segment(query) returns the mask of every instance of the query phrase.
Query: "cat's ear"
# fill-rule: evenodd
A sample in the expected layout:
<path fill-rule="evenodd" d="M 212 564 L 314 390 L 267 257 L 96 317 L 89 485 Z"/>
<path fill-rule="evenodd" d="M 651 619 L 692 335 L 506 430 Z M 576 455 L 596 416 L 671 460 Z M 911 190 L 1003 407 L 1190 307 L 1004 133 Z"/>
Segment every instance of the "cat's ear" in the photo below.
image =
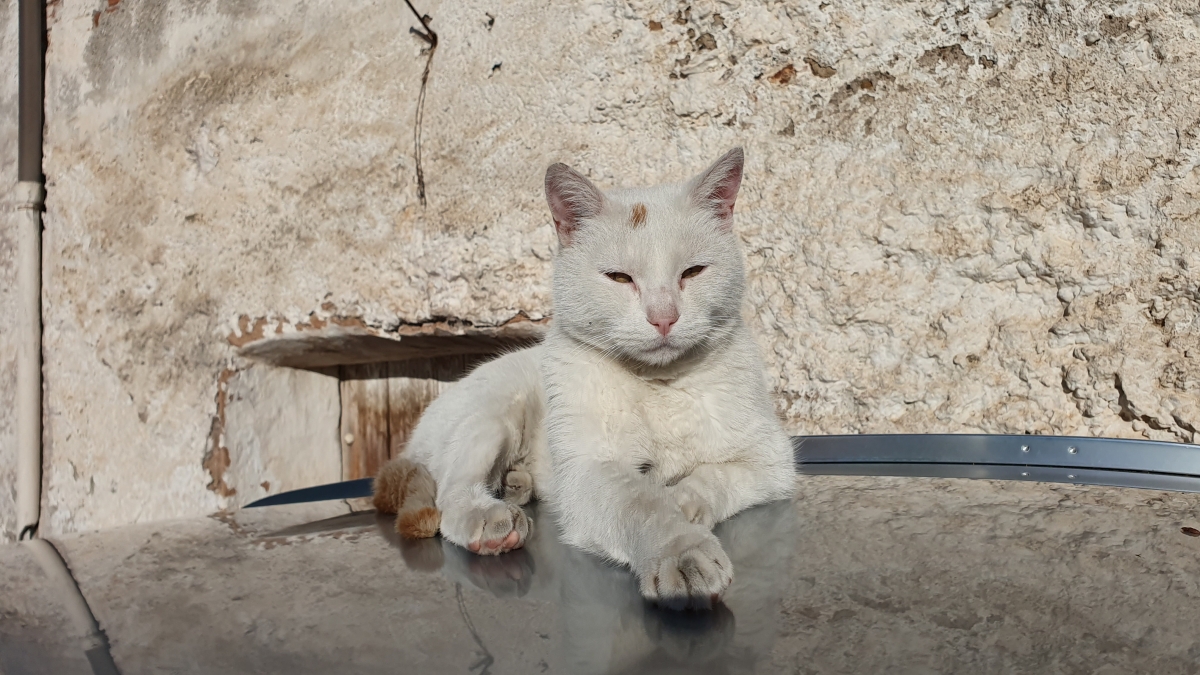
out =
<path fill-rule="evenodd" d="M 594 217 L 599 214 L 604 204 L 604 198 L 600 190 L 585 177 L 563 163 L 555 163 L 548 168 L 545 180 L 546 197 L 553 217 L 555 229 L 562 247 L 569 247 L 583 220 Z"/>
<path fill-rule="evenodd" d="M 732 215 L 743 174 L 744 154 L 740 146 L 729 151 L 689 183 L 690 196 L 695 204 L 713 213 L 720 221 L 722 231 L 732 229 Z"/>

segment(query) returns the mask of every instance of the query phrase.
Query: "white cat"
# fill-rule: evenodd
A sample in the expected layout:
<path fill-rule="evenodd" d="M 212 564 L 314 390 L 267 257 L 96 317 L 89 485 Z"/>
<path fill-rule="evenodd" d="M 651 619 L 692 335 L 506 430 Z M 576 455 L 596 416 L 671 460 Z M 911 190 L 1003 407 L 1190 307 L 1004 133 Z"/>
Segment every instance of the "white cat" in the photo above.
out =
<path fill-rule="evenodd" d="M 554 321 L 543 344 L 501 357 L 480 367 L 430 405 L 414 431 L 404 456 L 386 464 L 376 481 L 376 506 L 381 512 L 397 513 L 397 530 L 409 537 L 434 536 L 439 526 L 445 538 L 478 554 L 496 554 L 522 546 L 532 525 L 520 507 L 536 495 L 557 512 L 566 542 L 632 567 L 643 596 L 670 607 L 708 607 L 733 582 L 732 564 L 711 530 L 713 525 L 748 507 L 792 495 L 795 481 L 792 446 L 775 414 L 757 348 L 741 318 L 745 271 L 731 218 L 743 171 L 743 152 L 738 147 L 686 184 L 603 192 L 571 168 L 558 163 L 547 169 L 546 191 L 560 245 L 554 267 Z"/>

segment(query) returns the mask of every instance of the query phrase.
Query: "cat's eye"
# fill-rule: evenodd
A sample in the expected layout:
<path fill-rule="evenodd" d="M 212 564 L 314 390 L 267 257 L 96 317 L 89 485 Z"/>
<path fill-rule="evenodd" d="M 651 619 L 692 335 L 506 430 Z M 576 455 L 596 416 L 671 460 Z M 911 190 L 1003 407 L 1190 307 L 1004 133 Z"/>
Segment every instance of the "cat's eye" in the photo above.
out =
<path fill-rule="evenodd" d="M 682 274 L 680 278 L 685 279 L 694 277 L 698 275 L 706 269 L 706 265 L 698 265 L 687 268 Z"/>
<path fill-rule="evenodd" d="M 624 273 L 618 272 L 610 272 L 605 275 L 614 281 L 625 284 L 632 283 L 632 278 L 628 275 Z"/>

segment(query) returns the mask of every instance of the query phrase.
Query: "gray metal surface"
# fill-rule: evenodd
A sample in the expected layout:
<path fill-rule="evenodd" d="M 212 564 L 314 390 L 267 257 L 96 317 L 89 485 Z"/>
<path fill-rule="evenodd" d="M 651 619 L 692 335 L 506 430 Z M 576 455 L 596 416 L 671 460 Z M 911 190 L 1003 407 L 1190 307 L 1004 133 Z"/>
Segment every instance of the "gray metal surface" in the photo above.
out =
<path fill-rule="evenodd" d="M 1200 477 L 1163 474 L 1062 467 L 1020 466 L 973 464 L 892 463 L 848 462 L 807 464 L 797 468 L 801 474 L 816 476 L 820 475 L 896 477 L 960 478 L 1088 485 L 1200 493 Z"/>
<path fill-rule="evenodd" d="M 535 526 L 525 548 L 499 556 L 479 557 L 437 538 L 406 542 L 396 535 L 391 518 L 333 501 L 245 510 L 209 518 L 140 525 L 65 539 L 58 544 L 111 647 L 114 664 L 125 673 L 333 673 L 580 674 L 885 673 L 1200 673 L 1200 495 L 1009 481 L 814 476 L 797 480 L 797 499 L 748 510 L 715 528 L 734 566 L 734 583 L 713 612 L 668 613 L 642 602 L 630 571 L 562 544 L 550 509 L 529 507 Z M 7 675 L 89 672 L 77 641 L 49 633 L 75 632 L 66 618 L 48 623 L 44 610 L 62 602 L 22 546 L 0 547 L 0 669 Z"/>
<path fill-rule="evenodd" d="M 1127 439 L 1040 436 L 943 434 L 939 435 L 882 435 L 793 437 L 798 472 L 813 475 L 892 476 L 991 479 L 1096 485 L 1200 493 L 1200 446 Z"/>
<path fill-rule="evenodd" d="M 249 504 L 246 508 L 252 508 L 343 499 L 354 499 L 372 496 L 372 478 L 363 478 L 284 492 L 261 499 Z"/>
<path fill-rule="evenodd" d="M 800 492 L 796 500 L 752 509 L 715 528 L 735 566 L 735 583 L 713 612 L 679 614 L 644 603 L 628 570 L 562 544 L 549 510 L 528 507 L 536 525 L 525 548 L 496 557 L 476 556 L 439 538 L 409 542 L 396 536 L 390 517 L 350 512 L 340 500 L 370 495 L 370 478 L 277 494 L 252 505 L 292 504 L 223 515 L 213 520 L 98 534 L 64 544 L 81 591 L 74 616 L 94 615 L 113 641 L 84 643 L 92 672 L 341 672 L 600 673 L 883 672 L 1123 672 L 1200 673 L 1200 641 L 1194 630 L 1200 593 L 1200 497 L 1181 493 L 1200 492 L 1200 446 L 1117 439 L 969 435 L 799 436 L 795 442 Z M 46 672 L 54 656 L 30 646 L 55 644 L 55 635 L 42 635 L 33 607 L 60 597 L 20 600 L 21 588 L 6 581 L 0 554 L 0 658 L 6 674 Z M 1000 482 L 912 481 L 911 477 L 996 479 Z M 56 556 L 49 576 L 64 577 L 67 569 Z M 100 635 L 94 620 L 75 632 Z M 1172 491 L 1138 493 L 1098 485 Z"/>
<path fill-rule="evenodd" d="M 1096 485 L 1191 492 L 1200 492 L 1200 445 L 1110 438 L 959 434 L 898 434 L 888 435 L 793 436 L 798 473 L 813 475 L 833 475 L 941 477 L 1031 481 Z M 248 508 L 371 496 L 371 479 L 359 479 L 280 493 L 248 504 Z"/>
<path fill-rule="evenodd" d="M 893 435 L 854 435 L 793 437 L 797 461 L 802 466 L 812 464 L 913 464 L 968 464 L 1063 467 L 1180 475 L 1200 477 L 1200 445 L 1125 439 L 1019 435 L 940 434 L 897 434 Z"/>

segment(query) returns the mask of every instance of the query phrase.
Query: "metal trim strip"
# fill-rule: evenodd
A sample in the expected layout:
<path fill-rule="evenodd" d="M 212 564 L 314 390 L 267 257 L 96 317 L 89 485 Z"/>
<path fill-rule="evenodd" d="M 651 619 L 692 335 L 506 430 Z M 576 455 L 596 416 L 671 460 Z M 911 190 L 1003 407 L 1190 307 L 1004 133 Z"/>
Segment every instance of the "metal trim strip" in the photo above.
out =
<path fill-rule="evenodd" d="M 793 437 L 797 463 L 801 465 L 825 463 L 906 463 L 984 464 L 1024 466 L 1053 466 L 1200 476 L 1200 446 L 1189 444 L 1126 439 L 1055 436 L 964 434 L 898 434 L 894 435 L 849 435 Z"/>
<path fill-rule="evenodd" d="M 1065 483 L 1200 493 L 1200 445 L 1128 439 L 1055 436 L 962 434 L 899 434 L 875 435 L 796 436 L 792 438 L 798 473 L 806 475 L 840 475 L 967 478 Z M 371 497 L 371 478 L 366 478 L 284 492 L 253 502 L 247 508 L 318 501 Z"/>
<path fill-rule="evenodd" d="M 253 508 L 267 506 L 370 497 L 372 496 L 372 478 L 362 478 L 289 491 L 269 496 L 249 504 L 244 508 Z"/>
<path fill-rule="evenodd" d="M 958 478 L 1071 484 L 1200 493 L 1200 476 L 1086 469 L 1063 467 L 932 463 L 871 463 L 861 462 L 839 463 L 830 462 L 799 467 L 799 472 L 804 475 L 828 475 L 878 477 Z"/>

